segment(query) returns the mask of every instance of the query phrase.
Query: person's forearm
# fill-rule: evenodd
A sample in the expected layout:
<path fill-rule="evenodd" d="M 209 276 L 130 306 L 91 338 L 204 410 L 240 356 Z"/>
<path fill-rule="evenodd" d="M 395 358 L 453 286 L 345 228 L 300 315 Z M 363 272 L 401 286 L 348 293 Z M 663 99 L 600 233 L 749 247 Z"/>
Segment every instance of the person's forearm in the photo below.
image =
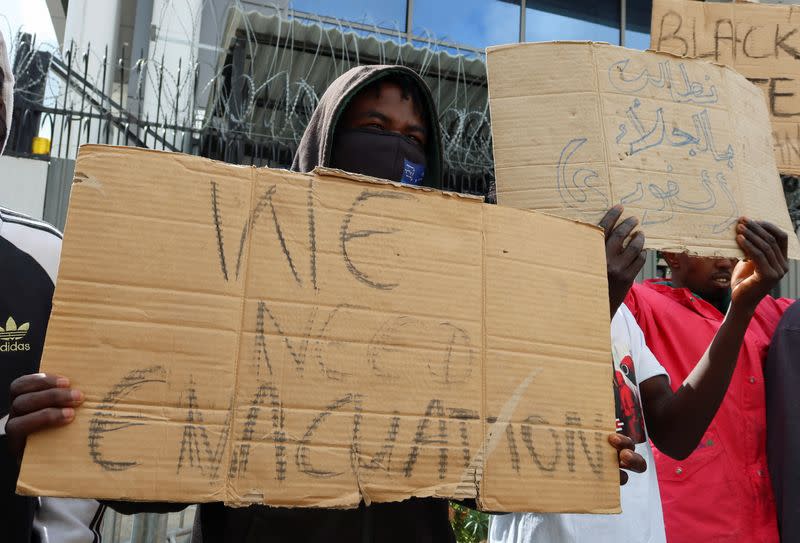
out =
<path fill-rule="evenodd" d="M 734 372 L 743 340 L 753 314 L 752 310 L 737 307 L 732 304 L 721 326 L 709 347 L 675 394 L 665 399 L 660 407 L 659 420 L 664 422 L 655 433 L 654 441 L 663 452 L 675 458 L 684 458 L 692 452 L 704 434 L 714 417 L 725 395 Z"/>

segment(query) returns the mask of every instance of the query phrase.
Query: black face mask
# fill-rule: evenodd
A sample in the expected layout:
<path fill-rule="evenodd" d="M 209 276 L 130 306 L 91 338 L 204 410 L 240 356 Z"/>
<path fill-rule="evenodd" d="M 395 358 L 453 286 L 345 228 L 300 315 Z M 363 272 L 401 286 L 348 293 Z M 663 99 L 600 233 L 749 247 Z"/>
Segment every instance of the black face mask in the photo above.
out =
<path fill-rule="evenodd" d="M 426 159 L 423 149 L 409 138 L 396 133 L 373 129 L 343 129 L 336 132 L 333 149 L 331 166 L 346 171 L 413 185 L 420 185 L 425 175 Z"/>

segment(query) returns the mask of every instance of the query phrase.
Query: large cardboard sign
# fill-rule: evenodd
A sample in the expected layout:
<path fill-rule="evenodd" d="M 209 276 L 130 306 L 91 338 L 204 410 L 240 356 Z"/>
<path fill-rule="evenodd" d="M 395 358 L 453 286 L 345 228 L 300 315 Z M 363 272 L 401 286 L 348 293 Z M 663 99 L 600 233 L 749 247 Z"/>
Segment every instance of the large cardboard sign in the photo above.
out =
<path fill-rule="evenodd" d="M 127 148 L 87 146 L 80 149 L 42 370 L 67 376 L 88 396 L 72 424 L 29 440 L 18 489 L 32 494 L 118 499 L 318 507 L 345 507 L 424 496 L 476 498 L 481 507 L 496 511 L 619 511 L 617 456 L 606 440 L 614 425 L 608 304 L 602 233 L 596 228 L 562 219 L 484 204 L 478 199 L 348 176 L 333 170 L 310 174 L 227 165 L 195 157 Z"/>
<path fill-rule="evenodd" d="M 707 256 L 741 256 L 735 237 L 735 226 L 739 216 L 772 221 L 787 232 L 793 232 L 772 150 L 768 115 L 760 90 L 731 69 L 702 61 L 599 44 L 575 43 L 535 43 L 489 48 L 487 58 L 498 199 L 499 204 L 541 211 L 596 224 L 610 206 L 623 203 L 627 214 L 639 217 L 648 248 L 687 252 Z M 800 241 L 791 235 L 790 256 L 800 258 Z"/>

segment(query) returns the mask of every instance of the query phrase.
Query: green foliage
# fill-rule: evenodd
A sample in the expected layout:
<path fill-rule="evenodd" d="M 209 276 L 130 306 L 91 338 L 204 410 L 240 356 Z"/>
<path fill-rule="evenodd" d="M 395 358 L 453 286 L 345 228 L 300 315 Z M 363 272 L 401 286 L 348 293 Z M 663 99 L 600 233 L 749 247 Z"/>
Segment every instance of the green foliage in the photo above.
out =
<path fill-rule="evenodd" d="M 457 539 L 458 543 L 482 543 L 486 541 L 488 537 L 489 517 L 487 514 L 456 504 L 451 504 L 450 513 L 450 520 Z"/>

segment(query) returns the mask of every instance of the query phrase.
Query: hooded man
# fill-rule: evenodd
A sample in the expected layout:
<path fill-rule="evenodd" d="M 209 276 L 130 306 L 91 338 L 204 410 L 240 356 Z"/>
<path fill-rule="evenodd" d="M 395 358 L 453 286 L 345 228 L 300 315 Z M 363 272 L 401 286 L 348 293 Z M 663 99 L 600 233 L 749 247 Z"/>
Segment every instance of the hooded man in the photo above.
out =
<path fill-rule="evenodd" d="M 319 166 L 332 167 L 385 179 L 439 188 L 442 168 L 441 137 L 431 93 L 419 75 L 409 69 L 398 66 L 362 66 L 350 70 L 334 81 L 321 98 L 300 142 L 291 170 L 308 172 Z M 447 501 L 434 499 L 411 499 L 402 502 L 365 505 L 353 510 L 289 509 L 258 506 L 245 509 L 229 509 L 220 504 L 202 505 L 198 511 L 192 543 L 262 541 L 317 541 L 440 542 L 455 541 L 449 522 Z"/>
<path fill-rule="evenodd" d="M 421 77 L 410 69 L 399 66 L 362 66 L 350 70 L 334 81 L 322 96 L 299 144 L 291 170 L 309 172 L 318 166 L 331 167 L 389 180 L 439 188 L 442 168 L 441 137 L 431 93 Z M 402 502 L 365 505 L 349 510 L 315 509 L 290 509 L 258 506 L 245 509 L 230 509 L 218 504 L 200 506 L 192 541 L 205 543 L 257 541 L 311 541 L 442 542 L 455 541 L 449 522 L 447 500 L 411 499 Z"/>
<path fill-rule="evenodd" d="M 0 529 L 4 534 L 4 540 L 12 543 L 49 542 L 81 543 L 100 542 L 99 531 L 104 509 L 97 501 L 47 498 L 34 499 L 18 496 L 15 492 L 18 469 L 17 457 L 9 449 L 5 425 L 10 415 L 10 384 L 19 376 L 38 372 L 46 329 L 49 318 L 61 247 L 61 233 L 48 224 L 0 207 L 0 313 L 0 516 Z M 12 116 L 14 80 L 4 39 L 0 33 L 0 135 L 3 151 L 9 136 Z"/>
<path fill-rule="evenodd" d="M 432 96 L 427 86 L 419 75 L 412 70 L 401 66 L 361 66 L 350 70 L 333 82 L 321 98 L 299 144 L 292 166 L 294 171 L 309 172 L 318 166 L 330 167 L 398 182 L 440 188 L 443 165 L 441 132 Z"/>
<path fill-rule="evenodd" d="M 393 181 L 439 188 L 442 168 L 441 137 L 431 93 L 421 77 L 411 70 L 400 66 L 361 66 L 350 70 L 335 80 L 322 96 L 298 146 L 291 170 L 309 172 L 318 166 L 331 167 Z M 228 509 L 219 504 L 201 506 L 192 541 L 205 543 L 251 541 L 337 541 L 446 543 L 455 541 L 448 517 L 447 500 L 413 498 L 402 502 L 373 504 L 349 510 L 276 508 L 259 506 L 245 509 Z"/>

